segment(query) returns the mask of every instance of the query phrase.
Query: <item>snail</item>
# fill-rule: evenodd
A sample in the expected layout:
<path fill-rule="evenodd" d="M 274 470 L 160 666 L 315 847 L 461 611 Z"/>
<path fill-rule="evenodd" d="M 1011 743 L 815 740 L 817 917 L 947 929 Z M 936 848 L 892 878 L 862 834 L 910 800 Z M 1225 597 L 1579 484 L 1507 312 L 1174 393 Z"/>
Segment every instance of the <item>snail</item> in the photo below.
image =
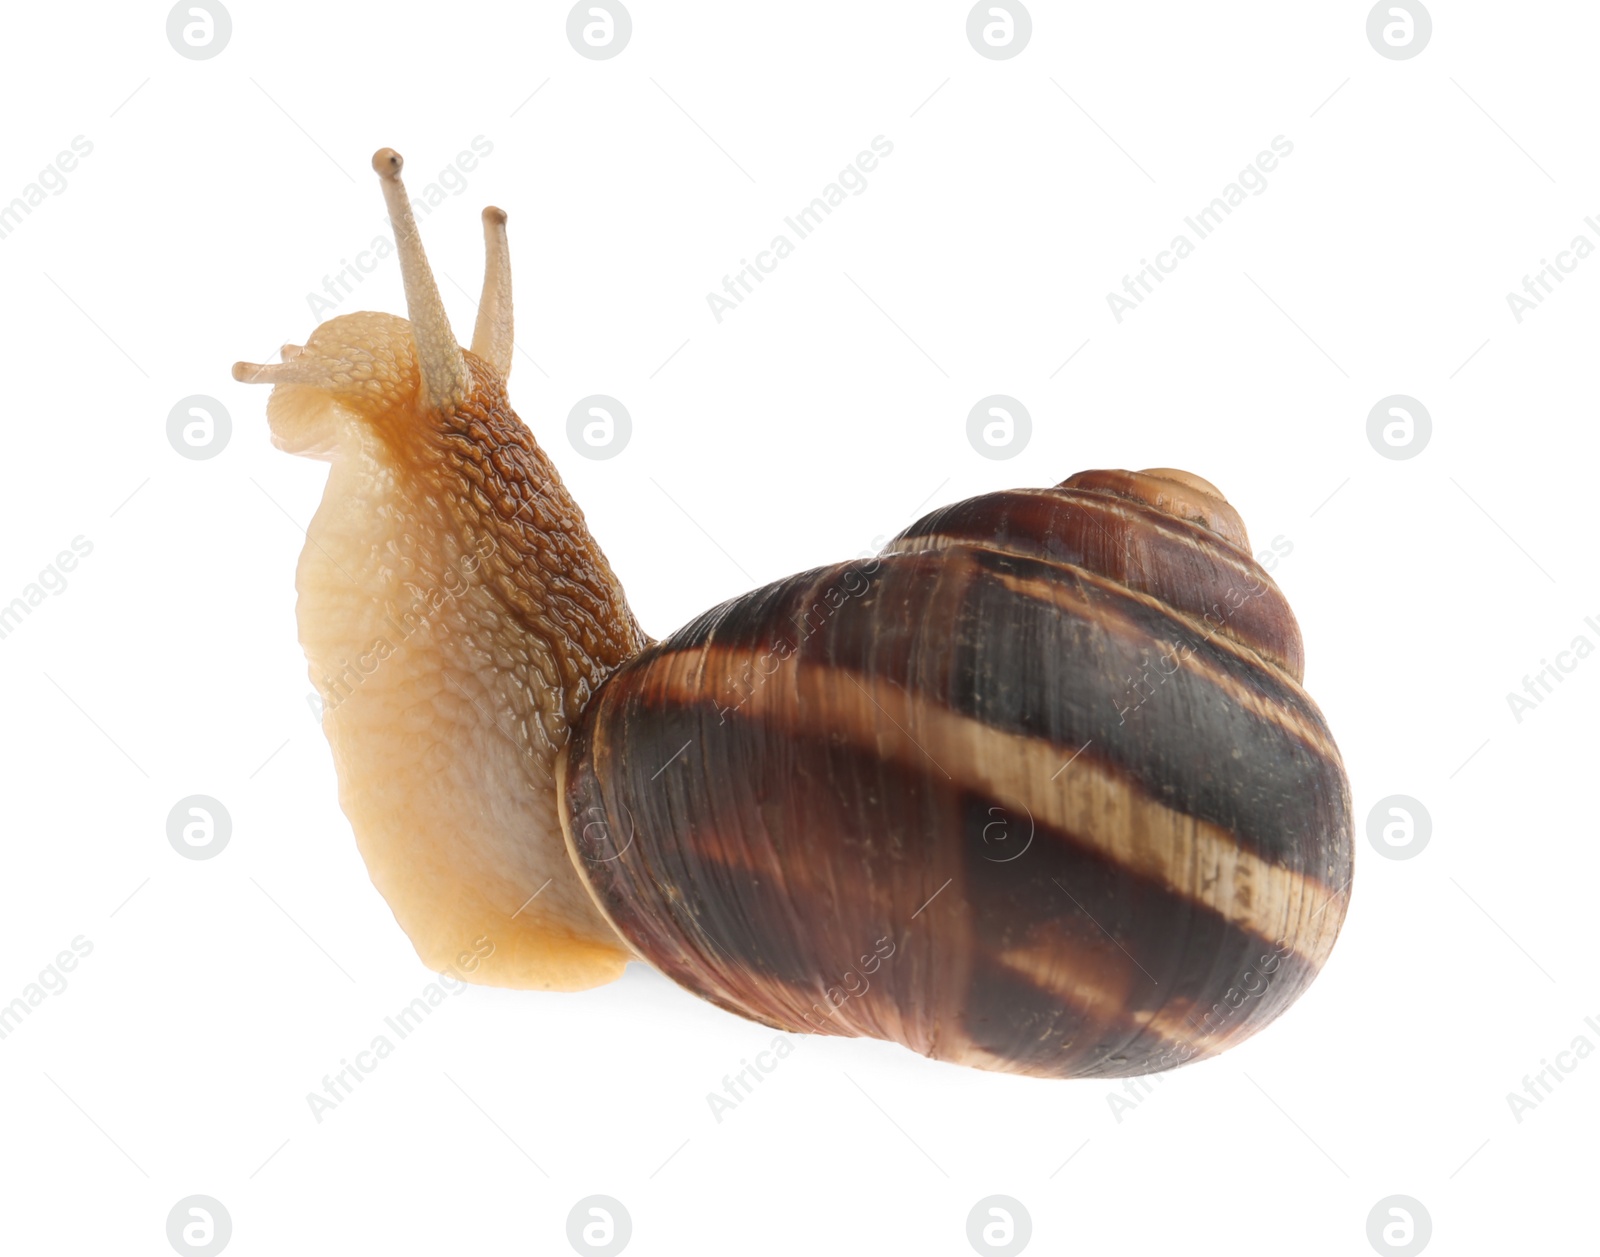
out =
<path fill-rule="evenodd" d="M 514 337 L 505 213 L 485 209 L 486 276 L 470 350 L 455 341 L 422 247 L 396 152 L 373 157 L 389 208 L 410 319 L 362 312 L 329 318 L 273 365 L 235 364 L 235 379 L 273 383 L 266 412 L 275 445 L 332 464 L 299 564 L 297 618 L 347 814 L 372 880 L 425 963 L 495 985 L 572 991 L 610 982 L 637 958 L 719 1007 L 782 1031 L 878 1037 L 944 1061 L 1041 1077 L 1133 1076 L 1212 1056 L 1276 1019 L 1308 986 L 1329 955 L 1348 906 L 1353 849 L 1348 782 L 1326 721 L 1304 689 L 1301 633 L 1281 591 L 1252 555 L 1240 516 L 1209 481 L 1175 469 L 1082 472 L 1051 488 L 999 491 L 931 511 L 871 556 L 794 575 L 722 604 L 657 642 L 643 633 L 577 505 L 506 397 Z"/>

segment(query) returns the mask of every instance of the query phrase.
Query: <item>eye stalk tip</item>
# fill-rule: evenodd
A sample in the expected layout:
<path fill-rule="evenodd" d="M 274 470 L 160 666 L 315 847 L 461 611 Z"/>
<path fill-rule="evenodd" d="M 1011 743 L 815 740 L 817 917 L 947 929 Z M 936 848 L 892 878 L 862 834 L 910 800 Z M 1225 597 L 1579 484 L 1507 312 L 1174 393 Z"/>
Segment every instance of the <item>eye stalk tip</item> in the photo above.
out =
<path fill-rule="evenodd" d="M 373 169 L 382 177 L 389 179 L 394 179 L 398 178 L 403 168 L 403 157 L 392 148 L 385 147 L 378 150 L 374 153 L 372 160 Z"/>
<path fill-rule="evenodd" d="M 238 382 L 255 384 L 264 383 L 275 384 L 296 378 L 293 369 L 288 363 L 264 364 L 242 361 L 233 363 L 232 376 Z"/>
<path fill-rule="evenodd" d="M 504 210 L 495 206 L 486 206 L 482 212 L 482 219 L 486 224 L 505 225 L 508 216 Z"/>

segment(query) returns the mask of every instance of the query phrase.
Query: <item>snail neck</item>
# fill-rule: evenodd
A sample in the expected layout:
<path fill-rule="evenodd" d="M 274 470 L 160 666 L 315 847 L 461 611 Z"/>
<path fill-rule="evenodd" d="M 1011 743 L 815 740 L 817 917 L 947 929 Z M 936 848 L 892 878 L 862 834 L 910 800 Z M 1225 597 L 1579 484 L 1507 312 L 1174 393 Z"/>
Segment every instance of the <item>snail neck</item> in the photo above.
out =
<path fill-rule="evenodd" d="M 342 442 L 297 572 L 299 633 L 325 706 L 324 727 L 335 752 L 341 799 L 372 877 L 427 964 L 495 985 L 572 989 L 609 981 L 620 973 L 626 954 L 578 881 L 565 852 L 556 806 L 555 762 L 573 723 L 602 679 L 645 644 L 617 580 L 554 469 L 497 390 L 478 388 L 467 401 L 425 423 L 414 415 L 362 426 L 355 440 Z"/>

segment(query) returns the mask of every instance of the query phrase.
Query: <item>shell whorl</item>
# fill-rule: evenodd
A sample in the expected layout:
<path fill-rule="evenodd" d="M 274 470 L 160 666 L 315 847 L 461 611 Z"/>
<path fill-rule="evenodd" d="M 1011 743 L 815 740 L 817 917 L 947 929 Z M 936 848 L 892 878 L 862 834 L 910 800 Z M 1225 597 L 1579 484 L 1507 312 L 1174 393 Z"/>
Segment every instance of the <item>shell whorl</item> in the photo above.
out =
<path fill-rule="evenodd" d="M 933 511 L 890 541 L 886 553 L 907 552 L 930 546 L 981 545 L 1023 556 L 1077 567 L 1109 578 L 1201 622 L 1205 629 L 1250 647 L 1300 681 L 1303 676 L 1303 647 L 1298 625 L 1281 591 L 1251 556 L 1243 521 L 1214 488 L 1200 478 L 1162 468 L 1158 472 L 1093 471 L 1078 473 L 1053 489 L 1010 491 L 985 495 Z"/>
<path fill-rule="evenodd" d="M 1344 916 L 1351 859 L 1349 799 L 1341 762 L 1319 711 L 1300 687 L 1301 638 L 1281 594 L 1251 557 L 1239 517 L 1204 480 L 1166 473 L 1084 472 L 1054 489 L 992 494 L 936 510 L 898 535 L 878 558 L 803 572 L 716 607 L 628 662 L 602 686 L 573 733 L 561 779 L 570 854 L 602 911 L 634 949 L 682 985 L 736 1013 L 785 1029 L 887 1038 L 939 1059 L 1049 1077 L 1137 1075 L 1213 1054 L 1277 1017 L 1321 969 Z"/>

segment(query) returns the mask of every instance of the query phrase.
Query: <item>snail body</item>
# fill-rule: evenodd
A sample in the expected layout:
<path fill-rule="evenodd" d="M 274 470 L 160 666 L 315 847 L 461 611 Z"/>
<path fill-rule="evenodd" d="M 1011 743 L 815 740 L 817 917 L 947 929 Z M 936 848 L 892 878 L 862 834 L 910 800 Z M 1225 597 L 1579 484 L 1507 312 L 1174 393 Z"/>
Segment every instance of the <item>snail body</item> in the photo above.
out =
<path fill-rule="evenodd" d="M 503 213 L 485 211 L 491 265 L 471 352 L 450 335 L 400 186 L 397 156 L 374 157 L 390 200 L 412 321 L 363 314 L 331 320 L 278 366 L 237 365 L 238 379 L 272 379 L 274 439 L 334 458 L 335 468 L 301 565 L 300 633 L 319 684 L 377 624 L 419 624 L 325 716 L 346 809 L 375 882 L 430 965 L 488 952 L 474 980 L 570 990 L 610 980 L 634 957 L 723 1008 L 782 1030 L 882 1037 L 941 1060 L 1046 1077 L 1139 1075 L 1214 1054 L 1272 1021 L 1306 989 L 1328 956 L 1347 908 L 1352 849 L 1348 786 L 1327 724 L 1303 688 L 1300 632 L 1280 591 L 1252 556 L 1240 518 L 1208 482 L 1179 471 L 1080 473 L 1054 488 L 993 493 L 932 511 L 871 557 L 805 572 L 723 603 L 657 643 L 644 636 L 574 503 L 504 397 L 512 333 Z M 406 599 L 449 569 L 460 591 L 407 612 Z"/>

